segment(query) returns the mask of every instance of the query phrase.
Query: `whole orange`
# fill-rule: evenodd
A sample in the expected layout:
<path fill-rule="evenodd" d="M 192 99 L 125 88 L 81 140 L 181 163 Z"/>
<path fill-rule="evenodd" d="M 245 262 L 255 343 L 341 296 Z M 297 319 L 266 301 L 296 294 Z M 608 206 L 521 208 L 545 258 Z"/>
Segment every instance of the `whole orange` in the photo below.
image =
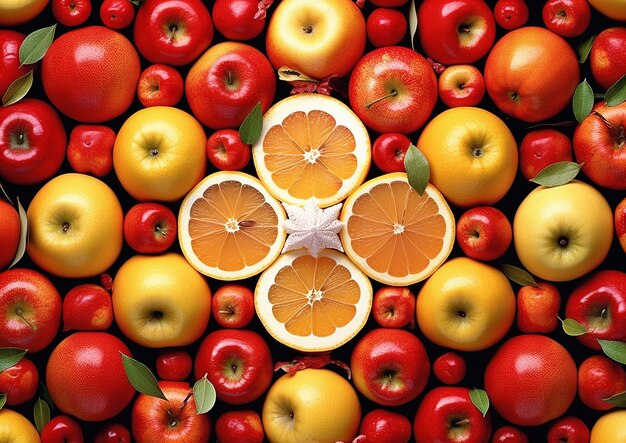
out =
<path fill-rule="evenodd" d="M 85 421 L 103 421 L 113 417 L 127 407 L 136 392 L 128 380 L 123 365 L 121 353 L 131 357 L 131 351 L 120 339 L 106 332 L 78 332 L 70 335 L 60 342 L 50 355 L 46 369 L 46 383 L 55 405 L 62 411 Z"/>
<path fill-rule="evenodd" d="M 135 98 L 137 82 L 140 74 L 140 61 L 136 50 L 130 41 L 122 34 L 102 26 L 89 26 L 66 32 L 52 42 L 42 62 L 41 78 L 45 93 L 54 106 L 65 115 L 77 121 L 94 123 L 107 121 L 119 116 L 129 108 Z"/>
<path fill-rule="evenodd" d="M 576 54 L 570 44 L 561 37 L 545 28 L 529 26 L 516 29 L 507 33 L 495 43 L 487 58 L 484 70 L 484 77 L 488 94 L 500 110 L 511 116 L 527 122 L 535 122 L 548 119 L 556 115 L 569 105 L 575 89 L 579 82 L 580 73 Z"/>
<path fill-rule="evenodd" d="M 0 244 L 0 269 L 6 268 L 13 260 L 16 254 L 19 243 L 21 230 L 20 223 L 20 219 L 17 210 L 10 204 L 6 201 L 0 199 L 0 237 L 2 241 Z"/>

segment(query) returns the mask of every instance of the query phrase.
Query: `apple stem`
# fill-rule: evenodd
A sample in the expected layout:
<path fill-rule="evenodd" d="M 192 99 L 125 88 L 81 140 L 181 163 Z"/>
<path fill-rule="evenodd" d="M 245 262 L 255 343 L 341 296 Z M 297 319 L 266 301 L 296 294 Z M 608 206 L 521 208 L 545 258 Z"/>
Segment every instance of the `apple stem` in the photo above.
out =
<path fill-rule="evenodd" d="M 173 41 L 174 41 L 176 33 L 178 29 L 178 28 L 174 23 L 170 28 L 170 40 Z"/>
<path fill-rule="evenodd" d="M 368 109 L 375 104 L 385 99 L 397 96 L 398 92 L 396 90 L 392 90 L 390 93 L 382 97 L 380 97 L 369 103 L 365 105 L 365 108 Z"/>
<path fill-rule="evenodd" d="M 18 308 L 15 312 L 17 316 L 25 322 L 33 331 L 37 331 L 37 327 L 27 320 L 24 315 L 22 308 Z"/>
<path fill-rule="evenodd" d="M 460 420 L 453 423 L 454 428 L 455 427 L 458 427 L 466 425 L 470 423 L 470 420 L 467 418 Z"/>
<path fill-rule="evenodd" d="M 177 425 L 178 421 L 176 415 L 175 417 L 170 408 L 167 410 L 168 420 L 168 424 L 170 427 L 174 427 Z"/>
<path fill-rule="evenodd" d="M 593 114 L 600 118 L 607 126 L 610 129 L 614 128 L 613 127 L 611 123 L 601 114 L 598 112 L 594 110 L 592 113 Z"/>
<path fill-rule="evenodd" d="M 221 309 L 217 312 L 220 314 L 224 315 L 224 314 L 229 316 L 234 314 L 234 310 L 232 307 L 228 306 L 227 309 Z"/>
<path fill-rule="evenodd" d="M 24 142 L 25 138 L 23 133 L 21 131 L 17 136 L 17 144 L 22 145 Z"/>

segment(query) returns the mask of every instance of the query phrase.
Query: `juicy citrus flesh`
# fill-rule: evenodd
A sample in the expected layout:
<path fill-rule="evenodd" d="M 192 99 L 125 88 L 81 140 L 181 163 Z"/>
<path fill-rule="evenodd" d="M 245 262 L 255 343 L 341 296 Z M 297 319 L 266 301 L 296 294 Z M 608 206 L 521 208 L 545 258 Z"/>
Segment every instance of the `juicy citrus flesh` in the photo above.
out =
<path fill-rule="evenodd" d="M 441 193 L 433 186 L 429 184 L 422 196 L 409 184 L 405 173 L 392 173 L 367 181 L 347 199 L 340 218 L 345 224 L 340 235 L 346 254 L 371 278 L 384 284 L 402 286 L 413 284 L 423 280 L 433 273 L 449 256 L 454 242 L 455 230 L 455 223 L 453 214 Z"/>
<path fill-rule="evenodd" d="M 260 276 L 255 292 L 255 305 L 258 316 L 270 334 L 281 343 L 302 351 L 322 352 L 337 348 L 355 336 L 364 325 L 370 312 L 373 294 L 370 281 L 344 254 L 331 250 L 324 250 L 316 258 L 301 250 L 297 250 L 283 254 Z"/>
<path fill-rule="evenodd" d="M 282 248 L 286 236 L 282 223 L 286 217 L 283 209 L 278 201 L 271 197 L 256 178 L 244 173 L 223 171 L 215 173 L 207 177 L 191 191 L 182 203 L 179 218 L 179 239 L 184 255 L 197 270 L 207 276 L 224 280 L 234 280 L 246 278 L 261 272 L 276 258 Z"/>
<path fill-rule="evenodd" d="M 259 141 L 253 148 L 253 157 L 259 177 L 273 195 L 282 201 L 293 204 L 301 204 L 310 198 L 315 198 L 321 207 L 326 207 L 341 201 L 354 189 L 362 183 L 369 169 L 371 158 L 369 137 L 365 128 L 356 115 L 343 103 L 331 97 L 314 94 L 300 94 L 280 101 L 265 114 L 264 121 L 267 125 Z"/>

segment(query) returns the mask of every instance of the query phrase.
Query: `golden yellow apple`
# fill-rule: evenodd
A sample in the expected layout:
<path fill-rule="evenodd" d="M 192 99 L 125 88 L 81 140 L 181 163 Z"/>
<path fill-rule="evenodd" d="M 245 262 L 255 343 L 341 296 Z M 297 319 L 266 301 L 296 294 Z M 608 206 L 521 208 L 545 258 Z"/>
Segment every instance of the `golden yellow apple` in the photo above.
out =
<path fill-rule="evenodd" d="M 588 0 L 590 5 L 602 14 L 612 19 L 622 21 L 626 21 L 626 0 Z"/>
<path fill-rule="evenodd" d="M 591 430 L 590 443 L 611 443 L 626 442 L 626 410 L 620 409 L 602 415 L 594 424 Z"/>
<path fill-rule="evenodd" d="M 39 435 L 33 424 L 24 416 L 19 413 L 5 408 L 0 411 L 0 442 L 13 443 L 39 443 L 40 441 Z"/>
<path fill-rule="evenodd" d="M 0 26 L 13 26 L 23 24 L 34 18 L 41 13 L 50 0 L 0 0 Z"/>

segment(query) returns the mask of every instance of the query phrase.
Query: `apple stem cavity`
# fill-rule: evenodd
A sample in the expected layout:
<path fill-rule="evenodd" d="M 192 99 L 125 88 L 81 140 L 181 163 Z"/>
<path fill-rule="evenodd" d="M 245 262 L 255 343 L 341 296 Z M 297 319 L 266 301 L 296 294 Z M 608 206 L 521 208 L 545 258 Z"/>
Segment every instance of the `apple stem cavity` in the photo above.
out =
<path fill-rule="evenodd" d="M 397 96 L 398 92 L 394 89 L 388 94 L 384 96 L 380 97 L 365 105 L 365 108 L 368 109 L 377 103 L 388 98 L 394 97 Z"/>
<path fill-rule="evenodd" d="M 23 308 L 18 308 L 15 312 L 17 316 L 27 324 L 32 330 L 36 332 L 38 330 L 37 329 L 36 325 L 33 324 L 25 317 L 24 312 L 22 309 Z"/>

